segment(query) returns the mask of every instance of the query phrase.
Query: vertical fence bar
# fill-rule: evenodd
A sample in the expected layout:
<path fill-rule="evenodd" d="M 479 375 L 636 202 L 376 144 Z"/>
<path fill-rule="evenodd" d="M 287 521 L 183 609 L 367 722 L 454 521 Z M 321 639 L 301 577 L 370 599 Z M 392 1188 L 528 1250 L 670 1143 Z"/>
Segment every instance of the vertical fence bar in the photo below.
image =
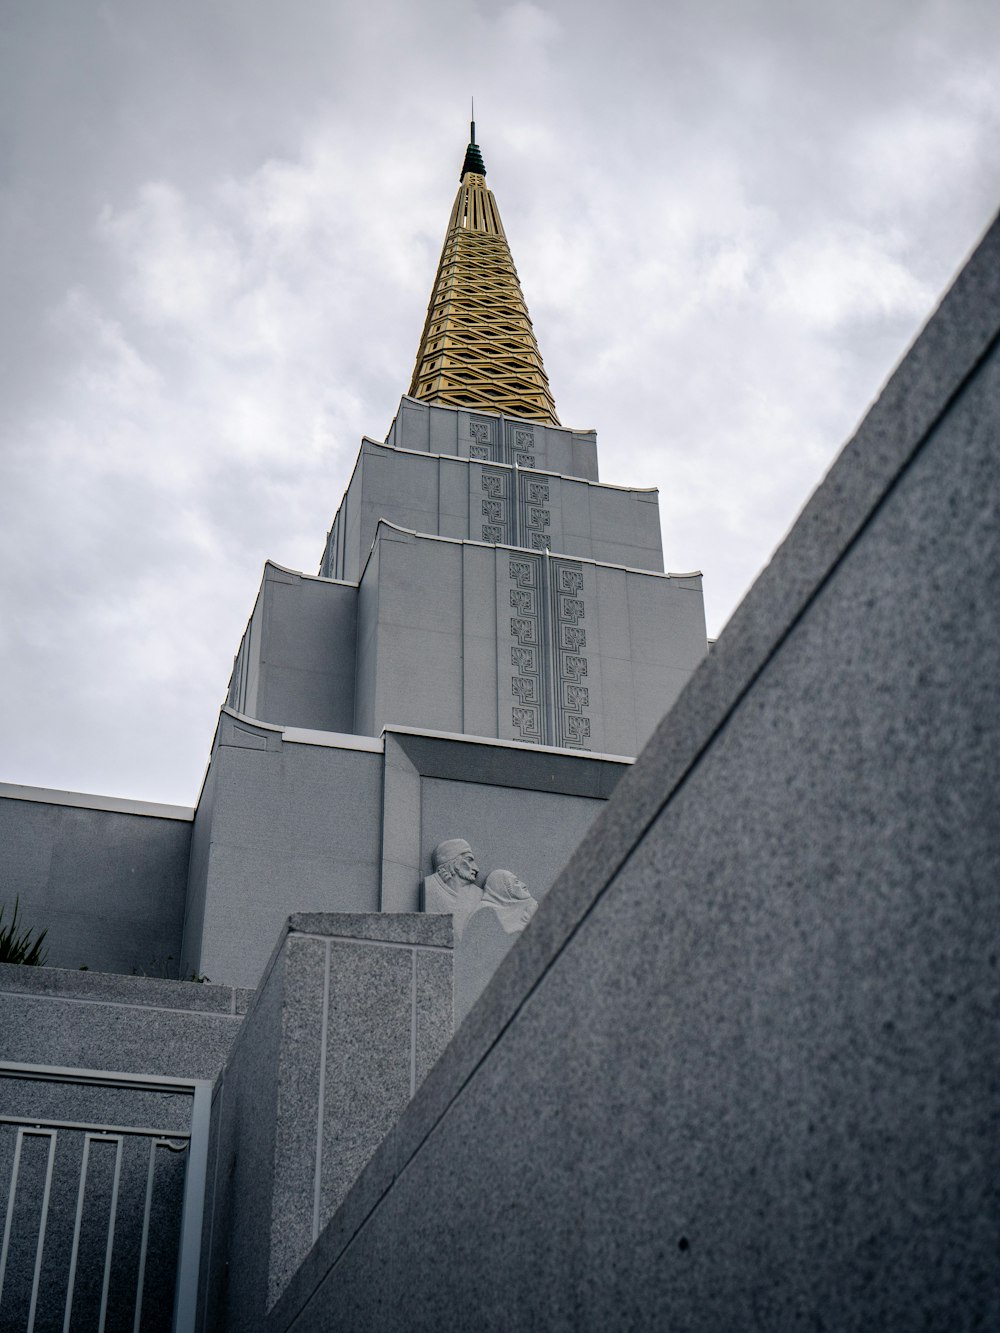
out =
<path fill-rule="evenodd" d="M 197 1306 L 202 1227 L 205 1201 L 212 1084 L 206 1081 L 196 1083 L 194 1089 L 188 1159 L 185 1180 L 180 1243 L 175 1290 L 173 1333 L 194 1333 Z"/>
<path fill-rule="evenodd" d="M 28 1134 L 48 1138 L 49 1144 L 38 1237 L 27 1328 L 27 1333 L 33 1333 L 40 1283 L 45 1238 L 51 1192 L 57 1136 L 56 1131 L 28 1130 Z"/>
<path fill-rule="evenodd" d="M 84 1145 L 80 1173 L 80 1180 L 68 1279 L 63 1327 L 63 1333 L 69 1333 L 78 1257 L 87 1174 L 88 1169 L 91 1134 L 86 1133 L 84 1137 Z"/>
<path fill-rule="evenodd" d="M 148 1244 L 153 1185 L 154 1181 L 156 1147 L 163 1141 L 154 1139 L 150 1143 L 149 1158 L 139 1261 L 133 1333 L 139 1333 L 141 1318 L 145 1272 Z"/>
<path fill-rule="evenodd" d="M 95 1141 L 114 1142 L 116 1146 L 115 1166 L 109 1214 L 108 1233 L 103 1276 L 102 1293 L 98 1329 L 98 1333 L 104 1333 L 107 1311 L 119 1188 L 123 1151 L 123 1138 L 118 1135 L 94 1135 Z"/>
<path fill-rule="evenodd" d="M 5 1224 L 2 1243 L 0 1247 L 0 1298 L 1 1300 L 6 1270 L 20 1162 L 20 1158 L 24 1132 L 23 1128 L 18 1128 L 16 1138 Z"/>

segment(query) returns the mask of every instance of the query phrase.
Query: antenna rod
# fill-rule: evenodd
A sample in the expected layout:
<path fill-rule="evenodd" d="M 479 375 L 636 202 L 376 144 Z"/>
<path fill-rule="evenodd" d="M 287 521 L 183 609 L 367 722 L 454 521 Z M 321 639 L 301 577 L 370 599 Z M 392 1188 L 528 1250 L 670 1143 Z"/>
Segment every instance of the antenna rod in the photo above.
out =
<path fill-rule="evenodd" d="M 476 140 L 475 120 L 474 101 L 474 95 L 471 99 L 471 115 L 470 138 L 470 143 L 475 144 Z"/>

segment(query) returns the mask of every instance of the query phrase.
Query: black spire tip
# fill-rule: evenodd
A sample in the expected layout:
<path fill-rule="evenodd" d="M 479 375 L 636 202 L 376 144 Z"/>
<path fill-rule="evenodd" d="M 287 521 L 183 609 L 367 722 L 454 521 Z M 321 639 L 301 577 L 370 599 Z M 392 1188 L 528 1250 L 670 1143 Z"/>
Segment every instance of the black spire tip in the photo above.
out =
<path fill-rule="evenodd" d="M 470 126 L 470 142 L 467 147 L 460 178 L 464 179 L 465 175 L 470 172 L 485 176 L 486 170 L 481 151 L 476 142 L 476 134 L 475 121 L 473 120 Z"/>

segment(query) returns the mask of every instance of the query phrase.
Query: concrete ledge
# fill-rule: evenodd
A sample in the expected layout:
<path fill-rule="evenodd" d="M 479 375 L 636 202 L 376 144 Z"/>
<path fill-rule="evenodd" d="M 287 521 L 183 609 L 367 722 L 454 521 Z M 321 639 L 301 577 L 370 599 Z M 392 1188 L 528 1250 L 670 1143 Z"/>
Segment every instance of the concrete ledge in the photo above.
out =
<path fill-rule="evenodd" d="M 253 993 L 231 987 L 62 969 L 1 964 L 0 969 L 0 1059 L 22 1063 L 214 1080 L 242 1024 Z"/>
<path fill-rule="evenodd" d="M 622 491 L 655 501 L 659 494 L 659 487 L 638 487 L 600 481 L 542 468 L 515 468 L 512 464 L 499 460 L 490 459 L 489 464 L 490 469 L 502 469 L 509 472 L 518 471 L 545 477 L 553 477 L 605 490 Z M 443 459 L 447 461 L 470 465 L 484 461 L 448 454 L 443 454 L 432 451 L 412 450 L 379 441 L 367 436 L 362 436 L 362 443 L 351 476 L 356 472 L 365 446 L 400 454 L 409 454 L 420 458 Z M 575 433 L 592 433 L 588 432 L 570 432 Z"/>
<path fill-rule="evenodd" d="M 189 1012 L 241 1015 L 246 1012 L 254 992 L 249 989 L 213 984 L 47 967 L 0 964 L 0 993 L 14 993 L 58 999 Z"/>
<path fill-rule="evenodd" d="M 380 518 L 377 527 L 373 545 L 362 565 L 362 579 L 382 529 L 408 536 L 455 546 L 467 546 L 507 552 L 514 557 L 523 554 L 525 548 L 501 543 L 487 543 L 469 538 L 448 537 L 432 532 L 420 532 Z M 621 570 L 627 573 L 660 581 L 675 582 L 683 586 L 690 581 L 693 590 L 701 592 L 702 570 L 683 572 L 664 572 L 595 559 L 591 557 L 568 553 L 554 552 L 555 557 L 605 569 Z"/>
<path fill-rule="evenodd" d="M 0 783 L 0 799 L 7 799 L 66 806 L 142 816 L 191 822 L 194 817 L 194 808 L 176 806 L 115 797 L 4 783 Z"/>

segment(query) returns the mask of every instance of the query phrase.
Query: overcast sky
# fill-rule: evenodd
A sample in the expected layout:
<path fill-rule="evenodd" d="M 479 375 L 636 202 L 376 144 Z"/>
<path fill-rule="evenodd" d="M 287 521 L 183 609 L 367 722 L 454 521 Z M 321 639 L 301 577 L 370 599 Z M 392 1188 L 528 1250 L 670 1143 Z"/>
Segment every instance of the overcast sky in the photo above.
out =
<path fill-rule="evenodd" d="M 710 634 L 719 632 L 1000 204 L 1000 7 L 995 0 L 728 0 L 504 3 L 294 0 L 0 0 L 0 380 L 0 671 L 0 780 L 188 804 L 195 802 L 219 707 L 266 557 L 313 574 L 363 433 L 382 439 L 408 382 L 466 141 L 469 95 L 475 93 L 479 136 L 563 423 L 598 429 L 603 480 L 659 487 L 667 568 L 703 571 Z"/>

